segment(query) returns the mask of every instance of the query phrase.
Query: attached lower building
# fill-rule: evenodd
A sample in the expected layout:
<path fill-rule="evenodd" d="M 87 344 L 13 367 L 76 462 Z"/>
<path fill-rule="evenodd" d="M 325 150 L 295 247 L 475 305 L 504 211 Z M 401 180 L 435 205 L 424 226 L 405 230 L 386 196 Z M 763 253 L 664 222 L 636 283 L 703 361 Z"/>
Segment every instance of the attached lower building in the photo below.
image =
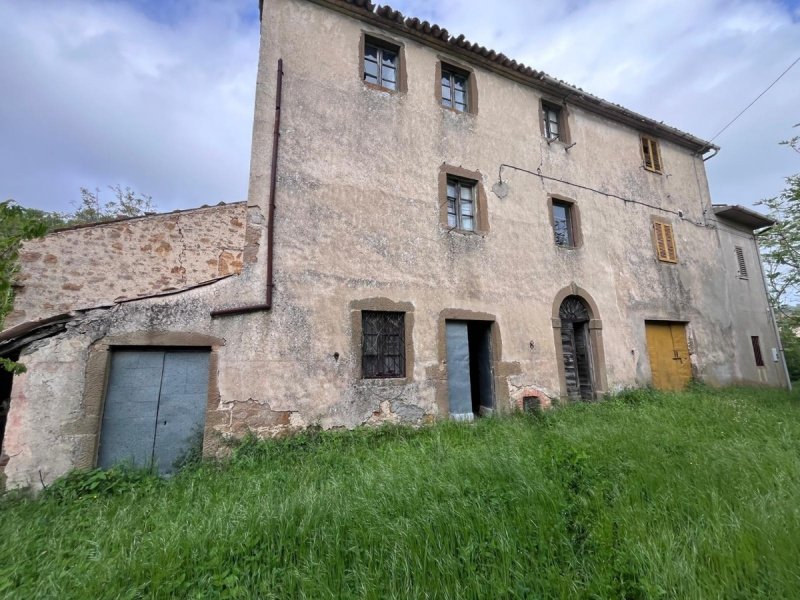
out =
<path fill-rule="evenodd" d="M 754 233 L 772 222 L 742 206 L 712 204 L 703 166 L 718 149 L 710 143 L 603 100 L 438 27 L 363 0 L 268 0 L 264 1 L 248 203 L 54 233 L 25 245 L 16 310 L 0 338 L 0 353 L 24 362 L 28 371 L 2 383 L 10 391 L 3 440 L 7 486 L 37 486 L 72 470 L 128 460 L 169 471 L 194 447 L 211 456 L 224 451 L 223 439 L 251 432 L 272 437 L 314 426 L 332 428 L 396 422 L 420 424 L 443 418 L 466 419 L 548 405 L 555 400 L 593 400 L 631 386 L 679 389 L 693 378 L 711 384 L 789 385 L 769 308 Z M 94 281 L 99 254 L 113 255 L 115 242 L 130 264 Z M 74 262 L 65 281 L 64 260 Z"/>

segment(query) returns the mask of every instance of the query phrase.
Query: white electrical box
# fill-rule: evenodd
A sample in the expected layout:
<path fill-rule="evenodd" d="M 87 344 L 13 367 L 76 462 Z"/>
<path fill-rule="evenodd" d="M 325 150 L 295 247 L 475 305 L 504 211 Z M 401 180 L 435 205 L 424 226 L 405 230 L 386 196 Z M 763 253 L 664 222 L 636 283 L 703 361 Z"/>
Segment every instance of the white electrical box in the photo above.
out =
<path fill-rule="evenodd" d="M 779 354 L 777 348 L 772 348 L 772 355 L 774 363 L 779 361 Z"/>

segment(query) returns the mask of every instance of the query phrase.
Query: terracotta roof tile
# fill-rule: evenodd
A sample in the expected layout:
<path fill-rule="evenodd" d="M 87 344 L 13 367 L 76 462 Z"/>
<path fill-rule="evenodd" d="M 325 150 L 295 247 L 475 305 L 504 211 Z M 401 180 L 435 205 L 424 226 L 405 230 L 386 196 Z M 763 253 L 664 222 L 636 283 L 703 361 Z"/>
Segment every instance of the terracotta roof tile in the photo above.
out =
<path fill-rule="evenodd" d="M 629 110 L 616 103 L 608 102 L 562 80 L 553 77 L 476 43 L 470 43 L 463 34 L 456 37 L 451 36 L 446 29 L 415 17 L 406 17 L 388 5 L 375 6 L 370 0 L 311 0 L 319 4 L 349 9 L 357 16 L 389 27 L 394 30 L 428 40 L 434 44 L 443 42 L 459 53 L 473 54 L 478 63 L 486 61 L 495 66 L 498 71 L 521 78 L 541 90 L 552 95 L 560 95 L 572 103 L 668 140 L 701 153 L 719 148 L 709 142 Z"/>

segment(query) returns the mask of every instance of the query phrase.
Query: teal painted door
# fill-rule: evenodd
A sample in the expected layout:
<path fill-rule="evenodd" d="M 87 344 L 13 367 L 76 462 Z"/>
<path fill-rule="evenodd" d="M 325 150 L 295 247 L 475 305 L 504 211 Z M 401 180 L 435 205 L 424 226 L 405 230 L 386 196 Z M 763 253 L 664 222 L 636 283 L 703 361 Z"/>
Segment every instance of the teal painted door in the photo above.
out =
<path fill-rule="evenodd" d="M 101 430 L 97 465 L 106 468 L 123 461 L 141 467 L 155 466 L 161 474 L 173 472 L 175 463 L 189 451 L 193 444 L 200 442 L 204 426 L 207 397 L 209 350 L 115 350 L 112 356 Z"/>

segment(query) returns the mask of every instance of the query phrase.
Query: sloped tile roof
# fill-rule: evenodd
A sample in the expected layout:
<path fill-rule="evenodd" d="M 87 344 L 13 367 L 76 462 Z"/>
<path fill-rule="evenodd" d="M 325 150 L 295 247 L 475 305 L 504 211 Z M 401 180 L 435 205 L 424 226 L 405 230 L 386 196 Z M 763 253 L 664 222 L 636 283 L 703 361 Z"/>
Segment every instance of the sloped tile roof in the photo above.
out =
<path fill-rule="evenodd" d="M 320 5 L 340 11 L 383 28 L 394 31 L 440 49 L 444 49 L 462 56 L 469 61 L 536 88 L 543 92 L 563 99 L 574 105 L 632 127 L 644 133 L 665 139 L 701 154 L 713 150 L 718 151 L 719 147 L 707 141 L 632 111 L 620 105 L 602 99 L 566 82 L 534 69 L 503 54 L 467 40 L 464 35 L 453 36 L 446 29 L 415 17 L 408 17 L 387 5 L 376 5 L 370 0 L 309 0 Z"/>

